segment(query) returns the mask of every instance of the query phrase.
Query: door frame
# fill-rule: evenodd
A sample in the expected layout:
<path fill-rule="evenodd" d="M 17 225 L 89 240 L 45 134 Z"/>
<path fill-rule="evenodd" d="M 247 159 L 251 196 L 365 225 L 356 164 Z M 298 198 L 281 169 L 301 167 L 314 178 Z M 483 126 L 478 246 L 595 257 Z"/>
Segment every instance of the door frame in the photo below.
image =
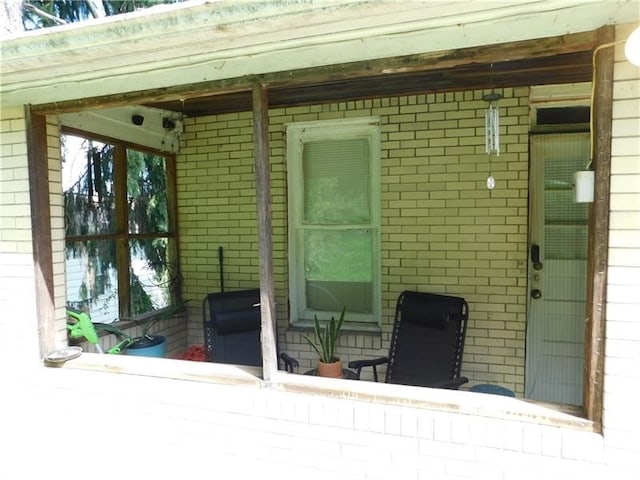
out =
<path fill-rule="evenodd" d="M 583 381 L 583 402 L 582 413 L 584 417 L 592 422 L 594 431 L 602 433 L 603 398 L 607 288 L 607 269 L 608 265 L 611 156 L 613 108 L 614 55 L 615 31 L 614 26 L 606 26 L 597 30 L 597 46 L 592 52 L 592 86 L 590 98 L 591 166 L 595 174 L 594 200 L 589 208 L 587 274 L 587 290 L 585 310 L 585 355 Z"/>
<path fill-rule="evenodd" d="M 592 166 L 595 173 L 594 200 L 590 207 L 587 276 L 587 299 L 585 325 L 585 364 L 583 398 L 585 416 L 592 421 L 597 432 L 602 430 L 605 335 L 606 303 L 607 299 L 607 271 L 608 261 L 611 158 L 613 103 L 613 82 L 614 48 L 602 48 L 593 52 L 593 82 L 591 102 L 591 117 Z M 615 29 L 609 25 L 598 30 L 598 44 L 612 47 L 615 39 Z"/>

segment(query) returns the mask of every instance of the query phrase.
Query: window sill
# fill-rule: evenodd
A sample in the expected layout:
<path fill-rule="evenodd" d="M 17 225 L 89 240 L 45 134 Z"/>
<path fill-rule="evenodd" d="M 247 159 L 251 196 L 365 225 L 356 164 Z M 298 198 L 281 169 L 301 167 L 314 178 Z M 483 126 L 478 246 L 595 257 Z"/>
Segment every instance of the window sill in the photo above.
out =
<path fill-rule="evenodd" d="M 594 423 L 580 416 L 577 411 L 562 410 L 560 406 L 537 403 L 517 398 L 458 390 L 451 390 L 388 384 L 365 381 L 341 380 L 279 372 L 274 375 L 273 381 L 278 389 L 295 393 L 318 394 L 358 401 L 400 406 L 458 414 L 529 423 L 533 424 L 567 428 L 589 432 L 597 432 Z"/>
<path fill-rule="evenodd" d="M 340 332 L 347 334 L 378 335 L 380 335 L 382 331 L 378 324 L 357 322 L 350 322 L 344 324 Z M 288 326 L 287 331 L 296 332 L 303 332 L 305 333 L 314 331 L 314 321 L 310 320 L 302 320 L 292 323 Z"/>
<path fill-rule="evenodd" d="M 181 360 L 175 359 L 120 355 L 102 354 L 83 352 L 78 358 L 59 364 L 46 364 L 51 367 L 56 368 L 87 370 L 181 380 L 226 384 L 262 386 L 262 368 L 255 367 Z"/>
<path fill-rule="evenodd" d="M 577 410 L 564 409 L 560 406 L 533 402 L 516 398 L 457 390 L 437 389 L 361 381 L 332 379 L 288 373 L 281 371 L 274 372 L 271 382 L 264 382 L 261 368 L 253 367 L 169 359 L 88 353 L 84 353 L 79 357 L 62 364 L 51 364 L 53 368 L 97 371 L 121 374 L 147 376 L 162 379 L 172 379 L 231 385 L 242 385 L 259 389 L 268 388 L 299 394 L 321 395 L 355 401 L 407 407 L 432 411 L 482 417 L 572 429 L 587 432 L 598 432 L 594 423 L 582 417 Z"/>

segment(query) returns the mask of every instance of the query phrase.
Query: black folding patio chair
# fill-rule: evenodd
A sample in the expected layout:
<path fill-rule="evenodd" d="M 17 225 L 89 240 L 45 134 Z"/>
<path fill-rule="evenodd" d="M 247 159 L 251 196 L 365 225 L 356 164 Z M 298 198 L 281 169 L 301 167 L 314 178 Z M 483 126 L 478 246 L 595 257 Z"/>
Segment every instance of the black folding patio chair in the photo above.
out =
<path fill-rule="evenodd" d="M 211 362 L 256 366 L 262 366 L 261 342 L 260 337 L 261 328 L 260 295 L 260 289 L 210 293 L 205 296 L 202 305 L 202 310 L 204 333 L 205 360 Z M 292 372 L 297 365 L 297 361 L 285 354 L 281 354 L 279 358 L 283 363 L 286 370 Z"/>
<path fill-rule="evenodd" d="M 460 376 L 462 357 L 468 317 L 468 305 L 464 298 L 412 291 L 403 291 L 399 297 L 396 305 L 394 325 L 388 356 L 367 360 L 357 360 L 349 363 L 349 367 L 356 370 L 359 379 L 363 367 L 372 367 L 374 380 L 378 381 L 377 366 L 387 364 L 385 382 L 389 383 L 439 388 L 458 389 L 460 385 L 469 382 L 467 378 Z"/>

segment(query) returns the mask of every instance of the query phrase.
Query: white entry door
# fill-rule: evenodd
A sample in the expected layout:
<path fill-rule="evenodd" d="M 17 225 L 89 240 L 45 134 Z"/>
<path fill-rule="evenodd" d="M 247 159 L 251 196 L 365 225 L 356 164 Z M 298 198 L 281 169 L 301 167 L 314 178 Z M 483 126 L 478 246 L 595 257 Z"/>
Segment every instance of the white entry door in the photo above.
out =
<path fill-rule="evenodd" d="M 564 134 L 539 134 L 531 137 L 529 272 L 529 300 L 527 334 L 525 397 L 537 400 L 582 406 L 583 365 L 584 361 L 584 330 L 587 266 L 588 204 L 573 202 L 573 173 L 584 170 L 589 158 L 589 133 L 569 133 Z"/>

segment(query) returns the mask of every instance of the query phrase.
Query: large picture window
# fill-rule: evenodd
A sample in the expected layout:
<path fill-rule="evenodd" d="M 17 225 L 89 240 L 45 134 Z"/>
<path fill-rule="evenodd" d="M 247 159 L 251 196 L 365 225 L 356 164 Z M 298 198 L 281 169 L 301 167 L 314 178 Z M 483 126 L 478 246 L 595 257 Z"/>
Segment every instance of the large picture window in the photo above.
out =
<path fill-rule="evenodd" d="M 375 118 L 293 124 L 287 128 L 289 189 L 290 289 L 293 322 L 302 322 L 335 315 L 345 308 L 349 312 L 348 319 L 353 324 L 375 324 L 379 319 L 380 300 L 379 235 L 380 220 L 379 197 L 379 169 L 380 147 L 378 122 Z"/>
<path fill-rule="evenodd" d="M 171 202 L 171 164 L 173 157 L 145 151 L 119 143 L 110 143 L 65 133 L 62 137 L 62 169 L 64 196 L 66 251 L 67 305 L 90 313 L 94 322 L 109 323 L 163 308 L 175 303 L 177 292 L 177 267 L 173 257 L 176 253 Z"/>

